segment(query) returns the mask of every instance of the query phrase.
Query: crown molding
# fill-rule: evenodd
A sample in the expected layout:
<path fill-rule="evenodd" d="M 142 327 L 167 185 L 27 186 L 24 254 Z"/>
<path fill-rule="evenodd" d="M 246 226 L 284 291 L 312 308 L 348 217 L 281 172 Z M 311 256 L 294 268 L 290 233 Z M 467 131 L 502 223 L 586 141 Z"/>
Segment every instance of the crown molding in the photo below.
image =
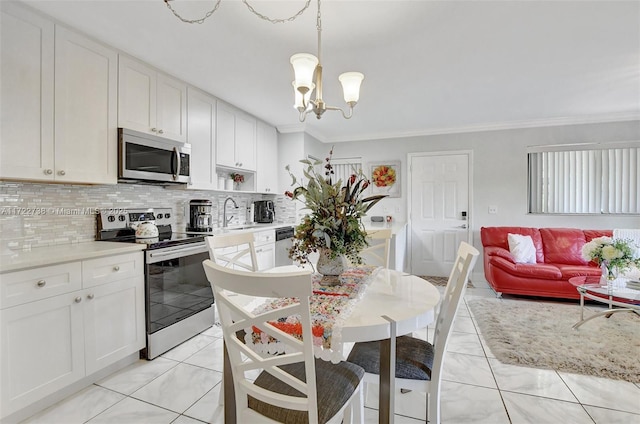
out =
<path fill-rule="evenodd" d="M 323 143 L 334 143 L 358 141 L 366 141 L 405 138 L 438 135 L 492 131 L 510 130 L 517 129 L 560 126 L 617 122 L 640 120 L 640 113 L 618 113 L 614 114 L 581 116 L 531 120 L 514 121 L 454 127 L 446 127 L 413 131 L 386 133 L 381 133 L 350 137 L 327 137 L 320 134 L 311 134 L 308 130 L 307 132 Z M 296 131 L 305 131 L 303 128 Z"/>

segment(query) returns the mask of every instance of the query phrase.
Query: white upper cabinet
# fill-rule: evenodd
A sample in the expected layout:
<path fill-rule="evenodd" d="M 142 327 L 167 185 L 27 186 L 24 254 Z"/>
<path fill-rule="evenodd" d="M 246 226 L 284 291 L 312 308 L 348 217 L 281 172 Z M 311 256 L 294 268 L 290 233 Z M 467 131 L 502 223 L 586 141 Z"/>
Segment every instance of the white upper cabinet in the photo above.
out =
<path fill-rule="evenodd" d="M 0 34 L 0 111 L 1 115 L 0 136 L 0 178 L 47 180 L 54 180 L 54 155 L 54 26 L 52 22 L 7 2 L 0 2 L 1 11 Z"/>
<path fill-rule="evenodd" d="M 14 4 L 2 2 L 1 49 L 1 109 L 0 178 L 96 184 L 117 183 L 117 132 L 116 119 L 117 55 L 115 51 L 66 29 Z"/>
<path fill-rule="evenodd" d="M 278 161 L 277 140 L 277 130 L 273 127 L 263 122 L 258 121 L 257 126 L 257 145 L 256 149 L 257 153 L 257 189 L 258 192 L 273 193 L 278 193 L 278 174 L 277 165 Z"/>
<path fill-rule="evenodd" d="M 174 140 L 186 142 L 186 120 L 187 84 L 161 73 L 150 67 L 126 56 L 120 54 L 119 71 L 118 100 L 118 126 L 164 137 Z"/>
<path fill-rule="evenodd" d="M 63 182 L 98 183 L 113 184 L 117 182 L 117 52 L 64 28 L 56 26 L 55 93 L 55 180 Z"/>
<path fill-rule="evenodd" d="M 188 129 L 188 141 L 191 145 L 191 182 L 188 187 L 196 189 L 217 189 L 217 181 L 215 151 L 216 121 L 216 99 L 189 86 L 188 91 L 188 117 L 187 121 Z"/>
<path fill-rule="evenodd" d="M 243 169 L 256 171 L 256 119 L 249 115 L 227 104 L 218 101 L 217 107 L 216 146 L 216 153 L 217 165 L 225 167 Z"/>

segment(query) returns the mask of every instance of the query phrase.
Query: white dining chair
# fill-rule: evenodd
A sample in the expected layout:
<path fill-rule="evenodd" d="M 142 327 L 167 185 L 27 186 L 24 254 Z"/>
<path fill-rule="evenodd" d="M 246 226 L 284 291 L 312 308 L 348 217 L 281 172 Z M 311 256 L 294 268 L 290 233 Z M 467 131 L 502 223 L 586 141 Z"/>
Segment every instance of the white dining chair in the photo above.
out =
<path fill-rule="evenodd" d="M 364 370 L 357 365 L 343 361 L 336 364 L 314 358 L 309 300 L 312 293 L 311 272 L 304 270 L 295 272 L 274 274 L 233 270 L 206 259 L 203 265 L 218 305 L 223 334 L 233 380 L 237 423 L 274 422 L 299 423 L 334 423 L 349 422 L 354 418 L 363 423 L 363 401 L 361 387 Z M 287 346 L 284 354 L 272 355 L 258 353 L 248 344 L 238 336 L 238 332 L 249 331 L 256 328 Z M 236 300 L 238 294 L 260 298 L 298 298 L 297 303 L 257 315 Z M 303 342 L 268 323 L 292 315 L 299 315 L 302 326 Z M 251 373 L 254 369 L 262 371 L 254 382 Z"/>
<path fill-rule="evenodd" d="M 365 264 L 382 266 L 385 268 L 389 268 L 390 242 L 392 235 L 392 230 L 388 228 L 383 229 L 375 229 L 367 230 L 367 241 L 369 242 L 369 246 L 361 251 L 360 254 Z"/>
<path fill-rule="evenodd" d="M 257 271 L 258 266 L 255 248 L 255 242 L 253 232 L 235 232 L 205 237 L 210 253 L 210 259 L 219 264 L 228 267 L 236 269 L 242 269 L 250 271 Z"/>
<path fill-rule="evenodd" d="M 479 256 L 479 251 L 467 243 L 462 242 L 459 247 L 454 265 L 449 278 L 436 320 L 434 340 L 432 344 L 426 341 L 409 336 L 396 337 L 396 345 L 395 386 L 404 389 L 427 392 L 427 418 L 430 423 L 440 424 L 440 398 L 442 370 L 446 352 L 447 344 L 456 313 L 466 290 L 469 275 Z M 364 368 L 366 372 L 364 380 L 366 384 L 378 384 L 380 368 L 380 341 L 356 343 L 350 353 L 347 360 Z"/>

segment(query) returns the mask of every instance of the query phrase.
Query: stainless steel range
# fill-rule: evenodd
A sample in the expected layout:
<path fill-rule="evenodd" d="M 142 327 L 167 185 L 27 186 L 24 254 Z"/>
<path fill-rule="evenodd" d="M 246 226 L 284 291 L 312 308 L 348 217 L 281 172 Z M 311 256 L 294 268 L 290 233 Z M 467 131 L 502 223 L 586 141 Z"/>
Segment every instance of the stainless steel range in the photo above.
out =
<path fill-rule="evenodd" d="M 142 356 L 148 359 L 152 359 L 212 326 L 214 322 L 213 294 L 201 263 L 210 256 L 202 234 L 173 233 L 171 224 L 175 222 L 170 209 L 158 208 L 146 209 L 130 209 L 120 214 L 113 214 L 113 210 L 100 211 L 98 215 L 98 229 L 97 240 L 138 243 L 146 244 L 145 255 L 145 288 L 147 347 L 142 351 Z M 143 222 L 156 225 L 159 237 L 145 238 L 136 238 L 136 230 Z"/>

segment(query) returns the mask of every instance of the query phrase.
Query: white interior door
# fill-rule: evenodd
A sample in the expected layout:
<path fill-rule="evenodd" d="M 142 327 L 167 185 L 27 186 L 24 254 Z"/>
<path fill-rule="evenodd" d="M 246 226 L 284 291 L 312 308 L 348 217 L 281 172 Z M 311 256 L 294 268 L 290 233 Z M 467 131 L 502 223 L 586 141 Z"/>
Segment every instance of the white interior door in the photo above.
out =
<path fill-rule="evenodd" d="M 410 223 L 410 249 L 411 271 L 414 275 L 448 276 L 455 260 L 457 249 L 461 241 L 470 242 L 469 217 L 469 182 L 470 152 L 463 153 L 413 154 L 409 155 L 410 175 L 409 211 Z"/>

